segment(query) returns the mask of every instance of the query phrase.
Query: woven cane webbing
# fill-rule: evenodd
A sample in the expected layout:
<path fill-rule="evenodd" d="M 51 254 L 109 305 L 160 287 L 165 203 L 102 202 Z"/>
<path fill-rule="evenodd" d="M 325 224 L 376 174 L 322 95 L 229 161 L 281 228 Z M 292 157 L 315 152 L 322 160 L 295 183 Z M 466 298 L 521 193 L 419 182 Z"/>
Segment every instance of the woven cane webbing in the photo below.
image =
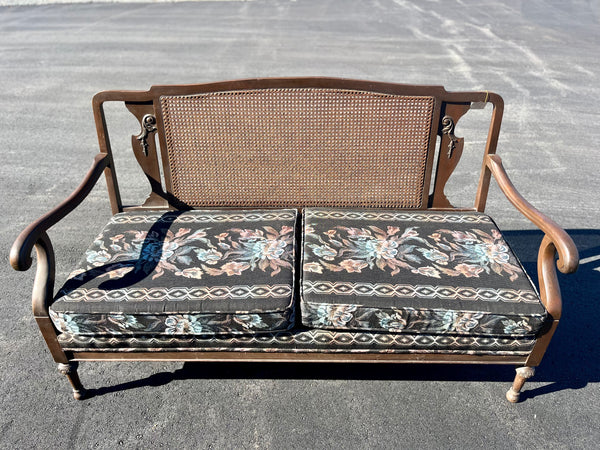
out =
<path fill-rule="evenodd" d="M 319 206 L 421 208 L 434 103 L 434 98 L 392 95 L 350 90 L 311 88 L 283 88 L 220 92 L 187 96 L 162 96 L 161 100 L 173 194 L 181 201 L 193 207 L 288 207 Z"/>

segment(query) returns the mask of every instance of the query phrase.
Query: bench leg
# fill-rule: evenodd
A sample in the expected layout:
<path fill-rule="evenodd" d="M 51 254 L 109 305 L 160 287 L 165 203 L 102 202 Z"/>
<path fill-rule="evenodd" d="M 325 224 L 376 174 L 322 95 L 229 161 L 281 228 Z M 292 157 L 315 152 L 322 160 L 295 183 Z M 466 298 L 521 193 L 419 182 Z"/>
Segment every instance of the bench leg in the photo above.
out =
<path fill-rule="evenodd" d="M 535 373 L 535 367 L 520 367 L 516 369 L 516 375 L 512 387 L 507 391 L 506 396 L 507 400 L 513 403 L 518 403 L 520 396 L 520 392 L 526 380 L 532 377 Z"/>
<path fill-rule="evenodd" d="M 71 362 L 66 364 L 62 363 L 58 363 L 58 371 L 62 374 L 66 376 L 70 383 L 73 389 L 73 395 L 76 400 L 80 400 L 85 399 L 86 391 L 81 382 L 79 376 L 77 372 L 78 364 L 77 362 Z"/>

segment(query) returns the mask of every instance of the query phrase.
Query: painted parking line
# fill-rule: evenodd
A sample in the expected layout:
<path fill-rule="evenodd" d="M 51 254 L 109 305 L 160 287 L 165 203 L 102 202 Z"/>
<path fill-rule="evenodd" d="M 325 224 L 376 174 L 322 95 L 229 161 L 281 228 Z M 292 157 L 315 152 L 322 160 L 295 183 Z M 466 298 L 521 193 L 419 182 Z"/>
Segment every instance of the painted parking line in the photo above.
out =
<path fill-rule="evenodd" d="M 600 254 L 598 255 L 597 255 L 585 258 L 580 260 L 579 264 L 582 265 L 590 263 L 596 261 L 600 260 Z M 593 270 L 600 272 L 600 267 L 596 267 L 598 268 L 594 268 Z"/>

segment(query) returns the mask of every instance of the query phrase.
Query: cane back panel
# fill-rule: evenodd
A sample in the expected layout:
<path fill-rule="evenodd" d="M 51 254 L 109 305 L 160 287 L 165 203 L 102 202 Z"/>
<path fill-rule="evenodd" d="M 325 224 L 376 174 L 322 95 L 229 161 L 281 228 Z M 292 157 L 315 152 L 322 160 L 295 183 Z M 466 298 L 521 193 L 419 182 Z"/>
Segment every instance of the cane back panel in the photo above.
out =
<path fill-rule="evenodd" d="M 420 208 L 426 195 L 428 153 L 437 130 L 432 128 L 435 101 L 434 97 L 397 95 L 345 89 L 315 88 L 272 88 L 203 93 L 191 95 L 162 95 L 160 101 L 172 194 L 180 201 L 192 207 L 267 207 L 312 206 Z"/>

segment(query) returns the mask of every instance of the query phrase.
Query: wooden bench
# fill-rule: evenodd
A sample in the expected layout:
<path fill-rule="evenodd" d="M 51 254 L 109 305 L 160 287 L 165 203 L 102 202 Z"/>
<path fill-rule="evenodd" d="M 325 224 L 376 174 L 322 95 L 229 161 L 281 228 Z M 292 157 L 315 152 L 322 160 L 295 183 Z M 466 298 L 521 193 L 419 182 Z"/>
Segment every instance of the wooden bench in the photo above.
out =
<path fill-rule="evenodd" d="M 153 86 L 149 91 L 105 91 L 92 99 L 100 150 L 82 183 L 67 200 L 22 231 L 11 250 L 11 265 L 18 270 L 28 270 L 35 247 L 38 266 L 33 291 L 33 313 L 58 368 L 70 380 L 77 400 L 86 394 L 77 374 L 77 362 L 109 360 L 487 363 L 517 365 L 517 376 L 506 397 L 516 403 L 523 384 L 541 361 L 561 317 L 561 298 L 555 267 L 565 273 L 576 271 L 579 253 L 564 230 L 530 205 L 513 187 L 496 152 L 503 109 L 502 97 L 490 92 L 447 93 L 444 88 L 325 78 L 291 78 L 246 80 L 194 85 Z M 80 204 L 104 172 L 114 218 L 101 231 L 61 289 L 54 291 L 55 260 L 47 230 Z M 150 185 L 150 194 L 141 206 L 122 205 L 104 111 L 105 102 L 122 102 L 139 122 L 141 131 L 131 139 L 133 152 Z M 493 108 L 473 207 L 453 207 L 443 191 L 462 155 L 464 141 L 453 133 L 462 115 L 489 102 Z M 539 291 L 534 287 L 492 219 L 483 213 L 492 175 L 512 204 L 545 234 L 538 253 Z"/>

